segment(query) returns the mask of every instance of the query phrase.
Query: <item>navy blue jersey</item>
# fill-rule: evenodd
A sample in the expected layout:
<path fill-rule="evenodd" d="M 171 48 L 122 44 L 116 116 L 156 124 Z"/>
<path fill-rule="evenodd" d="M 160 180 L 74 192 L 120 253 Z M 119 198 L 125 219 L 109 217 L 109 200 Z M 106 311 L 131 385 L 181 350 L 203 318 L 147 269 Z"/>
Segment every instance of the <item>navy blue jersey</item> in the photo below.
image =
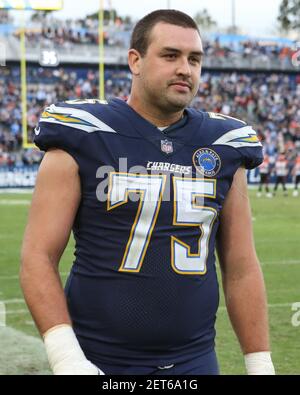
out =
<path fill-rule="evenodd" d="M 68 102 L 50 106 L 43 112 L 34 142 L 42 151 L 55 147 L 66 151 L 78 162 L 82 197 L 73 228 L 76 243 L 75 260 L 66 287 L 67 301 L 76 334 L 87 357 L 105 363 L 154 365 L 167 365 L 199 356 L 213 349 L 215 333 L 214 325 L 219 299 L 215 262 L 215 244 L 220 212 L 238 167 L 254 168 L 262 162 L 262 148 L 253 129 L 243 122 L 223 115 L 187 109 L 182 120 L 162 131 L 144 119 L 122 100 L 116 98 L 106 105 L 96 101 Z"/>

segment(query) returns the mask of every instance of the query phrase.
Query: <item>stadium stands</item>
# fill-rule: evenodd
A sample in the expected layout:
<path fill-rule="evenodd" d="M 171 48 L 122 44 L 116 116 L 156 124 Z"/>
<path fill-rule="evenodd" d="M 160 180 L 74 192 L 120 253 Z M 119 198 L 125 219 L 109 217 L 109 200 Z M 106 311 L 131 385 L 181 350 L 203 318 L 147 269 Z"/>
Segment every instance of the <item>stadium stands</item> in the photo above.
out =
<path fill-rule="evenodd" d="M 273 156 L 278 152 L 293 152 L 300 151 L 300 78 L 290 60 L 295 50 L 289 40 L 278 40 L 273 42 L 252 40 L 246 36 L 211 35 L 211 39 L 205 38 L 204 45 L 206 53 L 201 85 L 193 106 L 197 109 L 224 113 L 247 121 L 255 127 L 265 144 L 265 148 L 269 155 Z M 28 97 L 28 130 L 32 131 L 36 125 L 42 109 L 50 103 L 70 99 L 98 97 L 98 42 L 97 21 L 88 18 L 85 20 L 67 21 L 36 19 L 27 32 L 27 58 L 32 62 L 27 69 Z M 2 14 L 0 36 L 6 42 L 8 61 L 6 67 L 0 67 L 0 166 L 29 165 L 40 162 L 41 155 L 33 150 L 21 151 L 22 142 L 20 90 L 19 45 L 17 28 L 11 35 L 12 21 Z M 106 97 L 120 96 L 126 98 L 129 92 L 131 81 L 129 70 L 125 66 L 131 26 L 119 24 L 118 27 L 107 25 L 105 30 L 106 57 L 105 86 Z M 55 48 L 58 52 L 61 64 L 58 68 L 42 68 L 38 63 L 41 45 Z"/>
<path fill-rule="evenodd" d="M 222 72 L 204 71 L 199 92 L 193 103 L 194 107 L 201 110 L 220 112 L 243 119 L 253 124 L 267 145 L 268 154 L 273 155 L 278 151 L 283 151 L 287 144 L 289 149 L 300 148 L 300 77 L 295 75 L 256 73 Z M 62 67 L 55 69 L 30 66 L 28 70 L 28 127 L 30 131 L 36 126 L 41 110 L 48 104 L 66 99 L 91 98 L 98 96 L 98 73 L 95 69 L 87 68 Z M 18 66 L 0 67 L 0 150 L 11 153 L 20 150 L 22 141 L 21 124 L 20 81 L 20 74 Z M 105 74 L 106 85 L 105 90 L 108 99 L 114 96 L 126 97 L 129 92 L 131 80 L 129 70 L 120 68 L 108 68 Z"/>

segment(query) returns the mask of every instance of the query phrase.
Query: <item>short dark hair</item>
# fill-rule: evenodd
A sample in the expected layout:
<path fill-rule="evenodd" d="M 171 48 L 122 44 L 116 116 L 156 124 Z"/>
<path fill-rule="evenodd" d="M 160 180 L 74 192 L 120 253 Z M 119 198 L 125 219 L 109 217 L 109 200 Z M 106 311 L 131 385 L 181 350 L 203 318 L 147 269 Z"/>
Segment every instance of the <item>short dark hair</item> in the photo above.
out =
<path fill-rule="evenodd" d="M 198 32 L 200 37 L 200 32 L 198 27 L 195 21 L 188 15 L 182 12 L 177 10 L 165 9 L 162 9 L 151 12 L 140 20 L 135 26 L 131 36 L 130 48 L 137 50 L 143 57 L 146 53 L 149 45 L 149 39 L 151 32 L 153 28 L 156 24 L 161 22 L 178 26 L 186 28 L 190 28 L 194 29 Z"/>

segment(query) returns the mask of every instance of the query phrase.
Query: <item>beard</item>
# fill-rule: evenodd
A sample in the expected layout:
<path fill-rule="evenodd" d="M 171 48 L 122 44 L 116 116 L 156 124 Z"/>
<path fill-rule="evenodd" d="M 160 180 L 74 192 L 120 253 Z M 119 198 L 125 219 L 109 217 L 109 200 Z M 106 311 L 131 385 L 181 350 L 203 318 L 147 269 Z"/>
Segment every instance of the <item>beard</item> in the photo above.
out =
<path fill-rule="evenodd" d="M 146 100 L 155 107 L 159 109 L 163 112 L 170 113 L 178 112 L 183 110 L 190 105 L 196 94 L 197 90 L 194 85 L 190 83 L 190 88 L 188 92 L 176 92 L 172 87 L 173 81 L 168 81 L 159 89 L 152 85 L 154 84 L 144 80 L 144 91 L 146 95 Z"/>

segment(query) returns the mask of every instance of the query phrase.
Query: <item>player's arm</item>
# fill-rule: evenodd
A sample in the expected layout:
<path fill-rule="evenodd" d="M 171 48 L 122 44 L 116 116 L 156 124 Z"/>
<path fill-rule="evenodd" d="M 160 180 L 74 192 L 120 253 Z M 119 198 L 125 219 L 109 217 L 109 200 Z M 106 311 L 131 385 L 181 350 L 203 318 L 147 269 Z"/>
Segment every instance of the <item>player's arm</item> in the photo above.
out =
<path fill-rule="evenodd" d="M 266 296 L 263 275 L 258 260 L 255 249 L 253 237 L 251 211 L 247 191 L 247 183 L 245 170 L 240 168 L 235 175 L 232 186 L 225 201 L 220 220 L 220 227 L 218 237 L 218 253 L 222 275 L 223 286 L 228 313 L 233 327 L 240 343 L 244 355 L 248 374 L 274 374 L 274 370 L 270 355 L 269 332 Z"/>
<path fill-rule="evenodd" d="M 78 178 L 78 172 L 76 162 L 66 153 L 59 150 L 54 150 L 46 153 L 39 170 L 28 221 L 24 237 L 21 255 L 21 283 L 26 300 L 39 330 L 42 335 L 55 325 L 64 324 L 71 325 L 63 289 L 60 279 L 58 269 L 59 260 L 68 242 L 75 215 L 78 207 L 80 196 L 80 184 Z"/>
<path fill-rule="evenodd" d="M 21 254 L 21 263 L 20 278 L 24 296 L 32 315 L 41 334 L 43 336 L 50 365 L 55 374 L 98 374 L 96 367 L 87 361 L 74 334 L 58 269 L 60 259 L 68 242 L 81 195 L 80 182 L 77 164 L 71 156 L 62 150 L 52 150 L 46 153 L 39 170 L 35 189 L 30 210 L 28 222 L 25 232 Z"/>

